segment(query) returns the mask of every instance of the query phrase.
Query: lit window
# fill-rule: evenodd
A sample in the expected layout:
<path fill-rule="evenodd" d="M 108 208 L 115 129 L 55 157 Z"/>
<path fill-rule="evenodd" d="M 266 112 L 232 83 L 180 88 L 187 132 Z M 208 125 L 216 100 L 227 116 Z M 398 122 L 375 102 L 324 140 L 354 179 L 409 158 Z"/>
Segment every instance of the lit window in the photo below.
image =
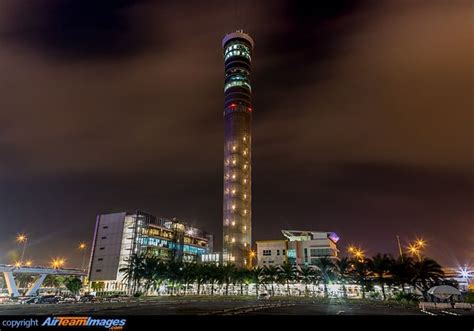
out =
<path fill-rule="evenodd" d="M 245 185 L 247 183 L 247 179 L 245 179 L 243 181 Z"/>
<path fill-rule="evenodd" d="M 232 194 L 235 194 L 236 192 L 236 190 L 234 188 L 232 191 Z"/>
<path fill-rule="evenodd" d="M 247 155 L 247 150 L 244 150 L 243 155 Z"/>
<path fill-rule="evenodd" d="M 232 239 L 232 243 L 235 243 L 235 238 L 233 237 Z"/>
<path fill-rule="evenodd" d="M 232 179 L 235 179 L 236 177 L 236 175 L 234 173 L 232 176 Z"/>
<path fill-rule="evenodd" d="M 234 165 L 236 164 L 236 160 L 234 159 L 232 162 L 233 166 Z"/>
<path fill-rule="evenodd" d="M 247 198 L 247 194 L 244 194 L 243 197 L 245 200 Z"/>
<path fill-rule="evenodd" d="M 235 221 L 232 221 L 232 226 L 235 226 Z"/>
<path fill-rule="evenodd" d="M 237 147 L 234 145 L 233 147 L 232 145 L 232 150 L 235 151 Z"/>
<path fill-rule="evenodd" d="M 243 169 L 247 169 L 247 165 L 246 163 L 243 167 Z"/>
<path fill-rule="evenodd" d="M 251 91 L 251 87 L 249 83 L 245 81 L 239 81 L 241 80 L 236 81 L 232 81 L 224 85 L 224 91 L 232 87 L 238 86 L 242 87 L 246 87 L 247 89 Z"/>
<path fill-rule="evenodd" d="M 247 230 L 247 226 L 245 226 L 243 228 L 245 232 Z"/>
<path fill-rule="evenodd" d="M 236 208 L 236 206 L 234 205 L 232 205 L 232 210 L 235 210 Z"/>
<path fill-rule="evenodd" d="M 246 141 L 246 137 L 244 135 L 243 139 L 244 143 Z"/>
<path fill-rule="evenodd" d="M 243 212 L 245 216 L 247 214 L 247 210 L 245 210 Z"/>

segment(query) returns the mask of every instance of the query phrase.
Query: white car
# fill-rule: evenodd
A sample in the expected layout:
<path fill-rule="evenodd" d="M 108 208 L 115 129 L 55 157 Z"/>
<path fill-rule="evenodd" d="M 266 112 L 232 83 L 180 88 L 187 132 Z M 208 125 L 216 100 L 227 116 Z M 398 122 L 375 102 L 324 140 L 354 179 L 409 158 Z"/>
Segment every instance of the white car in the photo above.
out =
<path fill-rule="evenodd" d="M 258 299 L 266 300 L 270 299 L 270 295 L 269 293 L 263 292 L 264 293 L 259 293 L 258 295 Z"/>

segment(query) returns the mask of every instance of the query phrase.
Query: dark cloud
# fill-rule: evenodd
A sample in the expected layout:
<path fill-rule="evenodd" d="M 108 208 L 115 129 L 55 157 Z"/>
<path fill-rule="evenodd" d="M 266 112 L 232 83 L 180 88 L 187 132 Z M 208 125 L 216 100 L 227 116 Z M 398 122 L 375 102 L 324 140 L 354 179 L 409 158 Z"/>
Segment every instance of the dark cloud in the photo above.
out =
<path fill-rule="evenodd" d="M 120 57 L 128 55 L 132 55 L 149 48 L 161 46 L 158 40 L 153 38 L 157 36 L 157 31 L 149 31 L 150 23 L 145 16 L 137 20 L 135 9 L 147 1 L 117 0 L 107 0 L 101 1 L 85 0 L 81 1 L 71 0 L 47 0 L 39 2 L 33 1 L 23 2 L 10 12 L 13 17 L 4 35 L 13 41 L 27 44 L 53 55 L 69 60 L 93 57 Z M 153 26 L 159 30 L 159 22 L 154 22 Z"/>
<path fill-rule="evenodd" d="M 356 241 L 373 253 L 379 250 L 396 252 L 395 233 L 405 241 L 422 234 L 430 240 L 430 253 L 445 263 L 472 258 L 473 235 L 466 231 L 473 219 L 473 152 L 472 47 L 469 19 L 470 2 L 420 1 L 209 1 L 205 4 L 192 1 L 6 1 L 0 2 L 0 196 L 0 252 L 10 252 L 14 246 L 12 239 L 18 231 L 26 231 L 34 238 L 46 238 L 51 228 L 60 231 L 55 243 L 39 241 L 31 253 L 36 261 L 46 261 L 60 252 L 67 252 L 71 263 L 80 263 L 81 255 L 72 248 L 78 241 L 91 240 L 96 213 L 140 208 L 167 217 L 179 216 L 215 233 L 220 244 L 222 187 L 222 93 L 223 67 L 220 41 L 225 33 L 242 27 L 256 39 L 253 78 L 254 107 L 253 138 L 253 239 L 279 238 L 281 228 L 293 228 L 338 231 L 342 245 Z"/>

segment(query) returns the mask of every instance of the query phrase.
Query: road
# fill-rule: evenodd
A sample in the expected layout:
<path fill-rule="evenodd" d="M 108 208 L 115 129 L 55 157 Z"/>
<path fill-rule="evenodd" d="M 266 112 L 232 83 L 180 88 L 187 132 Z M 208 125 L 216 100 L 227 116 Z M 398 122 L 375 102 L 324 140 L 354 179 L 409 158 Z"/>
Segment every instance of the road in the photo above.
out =
<path fill-rule="evenodd" d="M 276 299 L 260 301 L 253 299 L 205 298 L 157 298 L 157 299 L 127 302 L 101 303 L 49 304 L 13 305 L 0 305 L 0 315 L 65 315 L 69 314 L 106 315 L 263 315 L 385 315 L 424 315 L 418 308 L 389 307 L 385 305 L 361 304 L 354 303 L 348 304 L 336 304 L 316 302 L 308 300 L 292 300 Z"/>

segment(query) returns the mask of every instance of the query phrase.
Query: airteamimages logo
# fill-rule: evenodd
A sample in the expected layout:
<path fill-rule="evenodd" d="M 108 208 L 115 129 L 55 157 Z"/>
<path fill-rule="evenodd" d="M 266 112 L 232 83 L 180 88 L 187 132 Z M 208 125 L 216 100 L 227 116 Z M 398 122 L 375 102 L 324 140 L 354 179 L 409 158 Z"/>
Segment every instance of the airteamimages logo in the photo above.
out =
<path fill-rule="evenodd" d="M 65 317 L 58 316 L 54 317 L 48 317 L 40 326 L 47 327 L 102 327 L 114 330 L 121 330 L 126 324 L 126 319 L 104 319 L 88 317 Z"/>

